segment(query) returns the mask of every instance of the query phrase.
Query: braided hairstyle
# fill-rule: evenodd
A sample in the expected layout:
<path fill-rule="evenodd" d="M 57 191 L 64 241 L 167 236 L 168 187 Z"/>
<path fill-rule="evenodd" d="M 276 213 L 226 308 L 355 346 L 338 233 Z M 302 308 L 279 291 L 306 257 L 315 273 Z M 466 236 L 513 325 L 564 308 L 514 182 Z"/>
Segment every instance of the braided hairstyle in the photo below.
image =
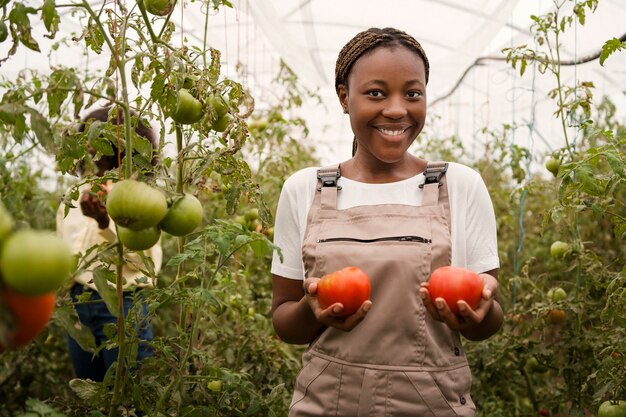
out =
<path fill-rule="evenodd" d="M 428 83 L 429 75 L 429 62 L 425 52 L 419 42 L 410 35 L 403 31 L 390 27 L 385 28 L 370 28 L 357 34 L 342 48 L 338 56 L 335 67 L 335 88 L 337 93 L 340 84 L 348 86 L 348 78 L 354 64 L 359 58 L 375 48 L 401 45 L 415 52 L 424 62 L 426 83 Z M 353 141 L 352 154 L 354 156 L 357 146 L 356 136 Z"/>

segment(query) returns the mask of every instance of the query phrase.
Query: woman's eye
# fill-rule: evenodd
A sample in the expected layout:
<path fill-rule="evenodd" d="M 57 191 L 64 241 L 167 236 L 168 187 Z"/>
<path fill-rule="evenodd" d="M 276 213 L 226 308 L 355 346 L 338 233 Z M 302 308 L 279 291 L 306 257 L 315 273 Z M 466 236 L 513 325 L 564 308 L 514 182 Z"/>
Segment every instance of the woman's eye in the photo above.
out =
<path fill-rule="evenodd" d="M 418 98 L 422 95 L 421 92 L 417 91 L 411 91 L 407 93 L 407 96 L 410 98 Z"/>
<path fill-rule="evenodd" d="M 367 92 L 367 96 L 368 95 L 372 97 L 382 97 L 383 95 L 382 91 L 378 90 L 371 90 Z"/>

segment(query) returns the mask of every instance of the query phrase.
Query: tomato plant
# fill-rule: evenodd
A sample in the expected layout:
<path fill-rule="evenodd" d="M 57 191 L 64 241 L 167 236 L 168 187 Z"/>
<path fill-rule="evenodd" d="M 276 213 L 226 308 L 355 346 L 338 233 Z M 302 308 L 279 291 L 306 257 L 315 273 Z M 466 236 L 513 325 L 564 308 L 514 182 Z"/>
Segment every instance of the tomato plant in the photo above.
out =
<path fill-rule="evenodd" d="M 144 5 L 147 11 L 152 14 L 160 16 L 165 16 L 169 15 L 172 11 L 174 6 L 174 0 L 144 0 Z"/>
<path fill-rule="evenodd" d="M 137 251 L 149 249 L 157 243 L 162 232 L 155 226 L 146 228 L 139 230 L 135 230 L 119 226 L 117 228 L 119 241 L 126 247 L 131 250 Z"/>
<path fill-rule="evenodd" d="M 603 402 L 600 406 L 598 410 L 598 417 L 626 417 L 626 401 L 614 401 L 608 400 Z"/>
<path fill-rule="evenodd" d="M 131 179 L 127 179 L 114 184 L 107 197 L 106 206 L 109 215 L 115 223 L 121 226 L 135 230 L 140 230 L 157 225 L 165 216 L 167 212 L 167 200 L 165 196 L 161 191 L 156 189 L 145 183 Z"/>
<path fill-rule="evenodd" d="M 41 295 L 57 289 L 69 276 L 72 266 L 72 258 L 69 248 L 65 242 L 50 232 L 27 229 L 22 229 L 10 235 L 6 240 L 0 250 L 0 269 L 5 280 L 6 285 L 14 290 L 27 295 Z"/>
<path fill-rule="evenodd" d="M 438 268 L 432 272 L 428 282 L 428 289 L 433 302 L 438 298 L 443 298 L 448 305 L 451 311 L 455 314 L 459 314 L 457 302 L 462 300 L 466 302 L 473 310 L 480 304 L 484 283 L 478 274 L 474 272 L 464 268 L 448 266 Z"/>
<path fill-rule="evenodd" d="M 197 99 L 185 88 L 181 88 L 177 94 L 176 108 L 171 116 L 174 121 L 181 124 L 192 124 L 197 122 L 204 116 L 203 104 Z"/>
<path fill-rule="evenodd" d="M 371 285 L 370 280 L 366 273 L 358 267 L 350 266 L 323 276 L 318 283 L 317 290 L 317 296 L 320 306 L 325 309 L 336 303 L 342 303 L 343 309 L 340 316 L 347 316 L 356 312 L 363 302 L 369 299 L 371 291 Z"/>
<path fill-rule="evenodd" d="M 166 215 L 160 224 L 162 230 L 174 236 L 183 236 L 192 232 L 202 222 L 203 210 L 202 205 L 196 197 L 190 194 L 185 195 L 177 198 L 169 208 Z"/>
<path fill-rule="evenodd" d="M 4 307 L 13 319 L 13 323 L 9 323 L 7 339 L 9 344 L 7 348 L 16 348 L 21 347 L 31 342 L 47 325 L 56 303 L 56 296 L 55 292 L 51 292 L 40 295 L 32 296 L 19 293 L 6 286 L 0 292 L 0 308 Z M 2 347 L 0 343 L 0 352 L 2 351 Z"/>

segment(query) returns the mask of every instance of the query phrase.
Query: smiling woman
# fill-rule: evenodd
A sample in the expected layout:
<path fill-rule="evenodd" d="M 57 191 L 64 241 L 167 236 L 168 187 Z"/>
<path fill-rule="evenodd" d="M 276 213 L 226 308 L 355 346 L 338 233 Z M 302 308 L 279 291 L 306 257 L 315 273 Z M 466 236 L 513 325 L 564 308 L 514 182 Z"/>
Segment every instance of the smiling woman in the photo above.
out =
<path fill-rule="evenodd" d="M 486 339 L 498 331 L 504 318 L 497 297 L 497 272 L 499 265 L 494 211 L 485 184 L 477 172 L 456 162 L 430 162 L 408 151 L 426 123 L 426 87 L 429 76 L 429 62 L 420 44 L 408 34 L 392 28 L 373 28 L 357 34 L 341 51 L 337 60 L 335 86 L 338 99 L 349 119 L 354 135 L 353 156 L 337 165 L 300 170 L 285 181 L 276 213 L 274 242 L 282 251 L 283 259 L 276 255 L 273 260 L 273 326 L 283 341 L 310 345 L 303 357 L 304 368 L 297 378 L 289 416 L 358 415 L 362 409 L 381 416 L 391 407 L 397 415 L 474 416 L 475 407 L 470 395 L 471 375 L 459 336 L 474 340 Z M 431 272 L 448 264 L 475 272 L 482 287 L 476 304 L 459 301 L 451 308 L 440 296 L 431 301 L 428 284 Z M 320 277 L 349 266 L 359 267 L 371 280 L 370 300 L 358 301 L 356 311 L 346 314 L 353 300 L 323 304 Z"/>

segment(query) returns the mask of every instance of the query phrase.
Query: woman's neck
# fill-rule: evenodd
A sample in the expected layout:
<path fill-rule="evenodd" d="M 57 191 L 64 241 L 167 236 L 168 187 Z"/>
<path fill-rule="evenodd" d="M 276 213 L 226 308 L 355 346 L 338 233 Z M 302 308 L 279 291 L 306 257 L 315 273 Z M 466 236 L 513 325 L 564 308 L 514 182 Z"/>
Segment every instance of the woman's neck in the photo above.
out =
<path fill-rule="evenodd" d="M 369 183 L 386 183 L 395 182 L 410 178 L 423 172 L 425 168 L 427 161 L 407 153 L 402 160 L 392 163 L 386 163 L 379 161 L 374 164 L 359 157 L 358 154 L 346 161 L 341 163 L 341 174 L 342 176 L 355 181 Z"/>

